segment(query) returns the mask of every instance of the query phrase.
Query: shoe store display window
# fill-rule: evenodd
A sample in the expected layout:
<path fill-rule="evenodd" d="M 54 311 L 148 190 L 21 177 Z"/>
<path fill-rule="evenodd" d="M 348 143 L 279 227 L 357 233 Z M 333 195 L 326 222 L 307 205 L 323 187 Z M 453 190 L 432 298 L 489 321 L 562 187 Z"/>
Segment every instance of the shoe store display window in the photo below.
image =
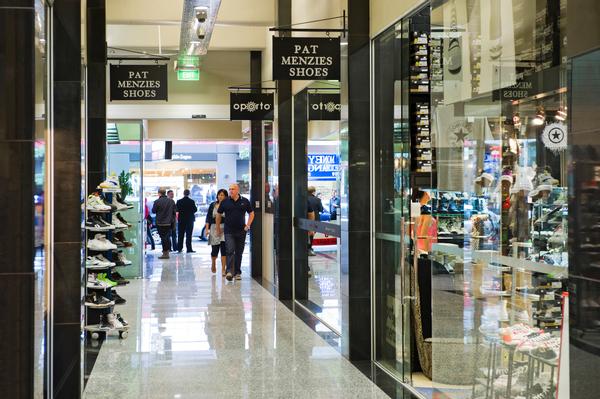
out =
<path fill-rule="evenodd" d="M 430 95 L 433 166 L 429 187 L 419 187 L 427 196 L 414 223 L 434 228 L 418 229 L 418 267 L 428 267 L 431 277 L 431 333 L 419 358 L 431 363 L 430 374 L 434 390 L 450 398 L 554 398 L 558 387 L 561 358 L 568 360 L 567 343 L 561 340 L 562 325 L 569 325 L 562 308 L 566 297 L 568 270 L 568 222 L 567 145 L 569 114 L 567 98 L 566 37 L 566 1 L 514 0 L 434 0 L 431 9 L 432 38 L 441 57 L 431 65 L 432 86 Z"/>

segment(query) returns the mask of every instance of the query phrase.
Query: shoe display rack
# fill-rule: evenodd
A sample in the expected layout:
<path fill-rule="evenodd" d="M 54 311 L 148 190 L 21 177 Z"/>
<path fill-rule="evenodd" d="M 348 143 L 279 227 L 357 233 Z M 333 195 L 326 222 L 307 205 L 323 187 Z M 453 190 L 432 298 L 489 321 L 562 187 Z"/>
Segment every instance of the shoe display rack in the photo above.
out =
<path fill-rule="evenodd" d="M 84 329 L 89 337 L 95 340 L 106 337 L 111 334 L 117 334 L 121 338 L 126 338 L 128 333 L 128 324 L 122 316 L 116 311 L 116 307 L 127 302 L 117 292 L 114 287 L 130 283 L 118 273 L 116 268 L 132 264 L 118 248 L 126 245 L 117 236 L 122 236 L 122 232 L 131 226 L 117 212 L 132 207 L 119 199 L 120 187 L 104 187 L 89 196 L 86 202 L 86 287 L 84 301 L 85 309 L 85 324 Z"/>
<path fill-rule="evenodd" d="M 422 25 L 413 21 L 409 48 L 411 62 L 409 70 L 410 75 L 409 86 L 409 99 L 410 125 L 412 148 L 413 169 L 417 174 L 430 174 L 433 170 L 434 151 L 431 139 L 430 98 L 430 78 L 431 74 L 430 63 L 430 35 L 427 29 L 419 29 Z"/>

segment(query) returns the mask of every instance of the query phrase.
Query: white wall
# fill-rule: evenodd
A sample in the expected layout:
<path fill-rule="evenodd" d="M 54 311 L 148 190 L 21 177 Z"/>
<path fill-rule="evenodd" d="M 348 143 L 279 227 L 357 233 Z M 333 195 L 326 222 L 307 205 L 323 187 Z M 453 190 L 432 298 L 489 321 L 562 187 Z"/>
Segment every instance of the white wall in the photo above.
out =
<path fill-rule="evenodd" d="M 383 30 L 412 10 L 425 3 L 425 0 L 370 0 L 370 33 L 372 38 Z"/>

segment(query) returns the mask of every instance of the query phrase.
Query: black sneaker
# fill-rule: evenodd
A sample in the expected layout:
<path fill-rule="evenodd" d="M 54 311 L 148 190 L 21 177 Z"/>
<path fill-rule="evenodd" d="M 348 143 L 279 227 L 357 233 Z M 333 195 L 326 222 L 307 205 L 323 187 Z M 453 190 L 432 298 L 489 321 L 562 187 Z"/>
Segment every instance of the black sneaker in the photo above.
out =
<path fill-rule="evenodd" d="M 229 281 L 232 281 L 233 279 L 233 275 L 231 273 L 227 273 L 226 275 L 226 279 Z"/>
<path fill-rule="evenodd" d="M 96 292 L 92 292 L 91 294 L 85 296 L 85 305 L 89 307 L 104 307 L 109 306 L 114 304 L 113 302 L 106 298 L 102 296 L 97 294 Z"/>
<path fill-rule="evenodd" d="M 116 201 L 130 208 L 130 209 L 133 208 L 133 205 L 130 204 L 123 200 L 121 196 L 117 192 L 116 197 Z"/>
<path fill-rule="evenodd" d="M 121 213 L 118 213 L 115 215 L 118 220 L 122 223 L 130 227 L 133 226 L 125 220 L 120 214 Z"/>
<path fill-rule="evenodd" d="M 115 290 L 112 291 L 113 295 L 113 299 L 115 303 L 115 304 L 119 305 L 127 303 L 126 302 L 126 300 L 119 295 Z"/>
<path fill-rule="evenodd" d="M 109 324 L 104 315 L 100 315 L 100 319 L 99 328 L 103 330 L 110 330 L 111 328 L 110 324 Z"/>
<path fill-rule="evenodd" d="M 111 277 L 110 278 L 111 280 L 116 282 L 119 285 L 124 285 L 129 284 L 129 281 L 127 280 L 123 277 L 117 272 L 115 271 L 111 273 Z"/>
<path fill-rule="evenodd" d="M 128 322 L 124 319 L 122 317 L 120 313 L 116 313 L 116 317 L 118 321 L 119 320 L 123 326 L 128 326 Z"/>

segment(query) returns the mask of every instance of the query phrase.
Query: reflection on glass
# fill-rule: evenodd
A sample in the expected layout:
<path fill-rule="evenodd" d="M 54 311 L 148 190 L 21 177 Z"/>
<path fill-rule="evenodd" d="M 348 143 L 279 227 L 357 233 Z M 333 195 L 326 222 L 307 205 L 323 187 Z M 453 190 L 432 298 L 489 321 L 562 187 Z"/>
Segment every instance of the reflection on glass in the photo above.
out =
<path fill-rule="evenodd" d="M 568 219 L 566 153 L 566 126 L 568 122 L 564 55 L 566 2 L 453 0 L 449 2 L 435 0 L 432 5 L 432 26 L 442 27 L 431 34 L 440 45 L 442 63 L 432 65 L 432 75 L 440 79 L 431 95 L 433 129 L 437 170 L 433 172 L 431 215 L 437 222 L 437 241 L 426 254 L 431 277 L 432 327 L 431 349 L 433 387 L 447 397 L 555 397 L 559 357 L 561 346 L 562 294 L 566 289 L 568 258 Z M 457 77 L 457 63 L 461 63 L 462 79 Z"/>

